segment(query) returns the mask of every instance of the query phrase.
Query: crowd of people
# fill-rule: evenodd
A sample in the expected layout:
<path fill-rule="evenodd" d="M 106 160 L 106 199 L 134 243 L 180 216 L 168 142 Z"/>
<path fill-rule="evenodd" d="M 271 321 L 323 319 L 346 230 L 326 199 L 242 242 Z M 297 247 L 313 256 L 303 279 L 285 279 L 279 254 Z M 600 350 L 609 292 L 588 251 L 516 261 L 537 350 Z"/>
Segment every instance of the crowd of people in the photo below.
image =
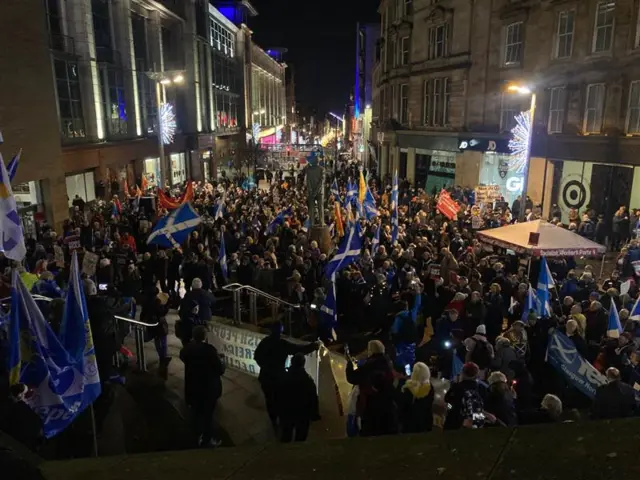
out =
<path fill-rule="evenodd" d="M 154 200 L 120 198 L 90 208 L 76 201 L 70 218 L 58 233 L 45 224 L 38 239 L 29 239 L 26 263 L 17 267 L 25 284 L 35 293 L 57 299 L 47 305 L 46 315 L 55 331 L 59 326 L 69 274 L 70 254 L 90 252 L 100 256 L 94 271 L 86 272 L 84 283 L 101 380 L 114 381 L 113 357 L 124 340 L 112 317 L 140 313 L 140 319 L 158 325 L 148 330 L 147 340 L 154 340 L 163 377 L 172 358 L 167 351 L 168 311 L 177 310 L 180 318 L 175 331 L 185 346 L 180 356 L 186 367 L 186 400 L 195 412 L 197 436 L 201 445 L 218 444 L 210 427 L 215 404 L 221 394 L 224 365 L 214 347 L 206 343 L 206 324 L 222 303 L 216 294 L 228 282 L 252 285 L 303 307 L 295 311 L 288 333 L 311 340 L 319 339 L 348 355 L 347 380 L 355 386 L 351 399 L 349 434 L 366 436 L 431 430 L 440 419 L 445 428 L 478 427 L 560 421 L 577 417 L 610 418 L 628 416 L 636 412 L 632 386 L 640 376 L 640 357 L 637 319 L 629 316 L 639 291 L 634 282 L 622 295 L 621 282 L 636 278 L 632 260 L 640 247 L 634 240 L 625 244 L 609 278 L 599 281 L 587 262 L 576 263 L 579 259 L 547 259 L 555 280 L 551 314 L 541 317 L 524 311 L 529 284 L 537 282 L 538 261 L 528 270 L 521 257 L 504 250 L 487 248 L 476 239 L 473 228 L 492 228 L 515 222 L 519 213 L 503 202 L 475 207 L 472 190 L 455 187 L 448 190 L 461 209 L 456 219 L 449 219 L 436 209 L 436 196 L 403 181 L 399 182 L 397 238 L 392 230 L 392 179 L 369 172 L 367 184 L 375 199 L 379 214 L 372 219 L 359 218 L 344 201 L 349 184 L 361 175 L 356 164 L 326 170 L 327 204 L 342 203 L 341 218 L 360 223 L 364 247 L 359 258 L 336 273 L 337 324 L 317 306 L 325 305 L 331 284 L 324 271 L 335 252 L 324 253 L 310 237 L 304 168 L 287 177 L 277 173 L 253 189 L 242 175 L 195 184 L 192 205 L 204 220 L 182 246 L 165 249 L 146 242 L 157 220 L 168 213 Z M 304 354 L 318 348 L 318 342 L 298 348 L 281 337 L 283 326 L 277 323 L 255 352 L 269 416 L 284 441 L 306 439 L 310 422 L 318 418 L 318 399 L 304 371 Z M 573 342 L 579 352 L 611 381 L 593 401 L 579 392 L 544 360 L 548 339 L 553 329 L 561 329 Z M 625 330 L 618 338 L 607 338 L 607 312 L 615 303 Z M 593 218 L 587 210 L 584 217 L 577 216 L 566 227 L 600 241 L 601 231 L 584 227 Z M 0 298 L 9 296 L 11 262 L 0 254 Z M 333 207 L 324 212 L 336 246 L 340 241 Z M 527 201 L 526 219 L 541 218 L 541 209 Z M 614 249 L 631 238 L 613 230 Z M 225 244 L 226 269 L 219 263 L 221 238 Z M 442 388 L 441 379 L 452 380 L 450 388 Z M 554 208 L 550 220 L 562 223 Z M 334 180 L 340 195 L 329 193 Z M 439 390 L 444 411 L 438 413 Z M 294 355 L 287 369 L 285 359 Z M 374 237 L 380 225 L 379 243 Z"/>

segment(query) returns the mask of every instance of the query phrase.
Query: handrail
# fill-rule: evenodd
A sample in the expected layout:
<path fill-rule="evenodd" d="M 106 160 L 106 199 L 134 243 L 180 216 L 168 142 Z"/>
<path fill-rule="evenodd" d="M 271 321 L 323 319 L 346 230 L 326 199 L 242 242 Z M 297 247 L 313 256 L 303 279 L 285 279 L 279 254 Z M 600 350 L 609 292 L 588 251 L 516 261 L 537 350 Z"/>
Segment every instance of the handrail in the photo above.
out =
<path fill-rule="evenodd" d="M 230 291 L 232 292 L 245 290 L 259 295 L 272 301 L 292 308 L 299 308 L 302 306 L 299 304 L 293 304 L 285 301 L 277 297 L 273 296 L 253 287 L 248 285 L 244 285 L 237 283 L 232 283 L 223 287 L 223 290 Z"/>
<path fill-rule="evenodd" d="M 151 327 L 158 326 L 160 322 L 152 323 L 148 323 L 133 319 L 116 315 L 114 315 L 114 318 L 130 323 L 146 327 Z"/>

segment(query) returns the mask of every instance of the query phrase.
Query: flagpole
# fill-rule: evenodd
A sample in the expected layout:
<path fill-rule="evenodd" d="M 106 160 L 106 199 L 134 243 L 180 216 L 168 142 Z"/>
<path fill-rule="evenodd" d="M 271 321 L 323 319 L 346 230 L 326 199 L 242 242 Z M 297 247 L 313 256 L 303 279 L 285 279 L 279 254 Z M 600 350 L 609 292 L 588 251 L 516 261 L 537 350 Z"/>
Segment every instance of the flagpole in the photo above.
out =
<path fill-rule="evenodd" d="M 90 407 L 90 411 L 92 426 L 93 447 L 93 451 L 94 457 L 98 457 L 99 456 L 98 451 L 98 446 L 97 431 L 95 417 L 95 413 L 93 404 L 91 404 Z"/>

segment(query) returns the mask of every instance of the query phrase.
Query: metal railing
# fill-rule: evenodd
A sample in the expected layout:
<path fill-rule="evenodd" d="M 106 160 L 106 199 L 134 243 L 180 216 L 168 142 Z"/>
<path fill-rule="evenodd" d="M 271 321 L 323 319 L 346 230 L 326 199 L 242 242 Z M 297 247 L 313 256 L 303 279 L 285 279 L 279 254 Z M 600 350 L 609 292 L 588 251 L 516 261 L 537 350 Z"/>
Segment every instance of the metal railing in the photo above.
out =
<path fill-rule="evenodd" d="M 292 311 L 302 308 L 300 304 L 294 304 L 283 300 L 251 286 L 234 283 L 223 287 L 223 290 L 230 291 L 233 296 L 233 319 L 235 324 L 242 324 L 242 293 L 247 291 L 248 297 L 249 315 L 250 323 L 254 325 L 258 325 L 258 298 L 262 298 L 270 303 L 272 318 L 275 321 L 278 317 L 278 310 L 280 306 L 287 308 L 287 320 L 290 334 L 292 330 Z"/>

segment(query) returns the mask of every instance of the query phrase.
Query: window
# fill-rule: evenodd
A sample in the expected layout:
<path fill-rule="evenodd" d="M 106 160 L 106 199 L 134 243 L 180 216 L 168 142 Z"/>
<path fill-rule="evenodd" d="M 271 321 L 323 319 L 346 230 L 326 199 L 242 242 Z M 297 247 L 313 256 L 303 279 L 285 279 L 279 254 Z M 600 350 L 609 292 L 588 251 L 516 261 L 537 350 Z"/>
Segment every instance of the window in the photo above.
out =
<path fill-rule="evenodd" d="M 636 25 L 635 42 L 634 46 L 636 48 L 640 47 L 640 6 L 636 12 L 637 19 L 636 20 Z"/>
<path fill-rule="evenodd" d="M 222 52 L 226 55 L 233 58 L 235 50 L 235 34 L 234 34 L 218 22 L 213 15 L 210 15 L 210 38 L 211 46 Z"/>
<path fill-rule="evenodd" d="M 627 127 L 626 129 L 628 134 L 640 134 L 640 81 L 633 81 L 630 86 L 629 95 L 629 101 L 627 115 Z"/>
<path fill-rule="evenodd" d="M 438 126 L 446 126 L 450 124 L 449 115 L 450 109 L 451 87 L 451 83 L 449 78 L 435 78 L 424 82 L 423 115 L 422 123 L 425 125 Z"/>
<path fill-rule="evenodd" d="M 398 112 L 397 108 L 398 104 L 398 90 L 396 85 L 392 85 L 391 96 L 391 118 L 398 120 Z"/>
<path fill-rule="evenodd" d="M 435 59 L 444 57 L 447 53 L 447 36 L 448 28 L 447 24 L 442 24 L 442 25 L 431 27 L 429 31 L 429 59 Z"/>
<path fill-rule="evenodd" d="M 394 38 L 393 40 L 392 38 L 390 47 L 391 57 L 391 67 L 396 67 L 397 65 L 397 42 Z"/>
<path fill-rule="evenodd" d="M 614 28 L 615 1 L 600 1 L 597 6 L 595 21 L 592 50 L 595 53 L 610 51 L 612 47 Z"/>
<path fill-rule="evenodd" d="M 400 103 L 399 107 L 400 111 L 400 123 L 404 124 L 408 123 L 408 98 L 409 84 L 401 84 L 400 87 Z"/>
<path fill-rule="evenodd" d="M 63 138 L 69 139 L 85 137 L 85 130 L 83 116 L 79 77 L 77 64 L 73 62 L 55 59 L 54 66 L 56 81 L 56 85 L 59 109 L 61 134 Z"/>
<path fill-rule="evenodd" d="M 405 0 L 405 15 L 410 15 L 413 13 L 413 9 L 412 0 Z"/>
<path fill-rule="evenodd" d="M 403 18 L 404 16 L 404 0 L 396 0 L 396 18 L 399 20 Z"/>
<path fill-rule="evenodd" d="M 123 72 L 121 69 L 110 66 L 102 66 L 100 69 L 103 92 L 103 110 L 109 136 L 122 136 L 127 134 L 127 116 L 125 96 Z"/>
<path fill-rule="evenodd" d="M 96 200 L 95 191 L 95 186 L 94 171 L 68 176 L 65 179 L 68 199 L 70 208 L 72 206 L 72 202 L 76 195 L 80 196 L 85 202 L 90 202 Z"/>
<path fill-rule="evenodd" d="M 500 130 L 503 132 L 512 130 L 516 124 L 515 117 L 520 111 L 520 107 L 517 96 L 509 93 L 503 93 L 502 98 L 500 116 Z"/>
<path fill-rule="evenodd" d="M 549 110 L 548 133 L 562 133 L 564 121 L 564 116 L 566 96 L 566 91 L 564 87 L 556 87 L 550 89 L 550 101 Z"/>
<path fill-rule="evenodd" d="M 569 58 L 572 54 L 574 30 L 575 28 L 575 11 L 571 10 L 569 11 L 563 11 L 558 14 L 558 21 L 555 54 L 555 58 Z"/>
<path fill-rule="evenodd" d="M 518 22 L 508 25 L 506 28 L 505 44 L 504 63 L 506 65 L 516 65 L 520 63 L 522 59 L 523 43 L 523 38 L 522 34 L 523 22 Z"/>
<path fill-rule="evenodd" d="M 94 32 L 94 38 L 97 58 L 98 62 L 105 62 L 114 63 L 115 61 L 111 40 L 111 33 L 110 10 L 108 0 L 92 0 L 91 4 L 92 20 Z"/>
<path fill-rule="evenodd" d="M 605 84 L 590 84 L 587 88 L 584 124 L 584 133 L 601 133 L 605 96 Z"/>
<path fill-rule="evenodd" d="M 403 37 L 401 40 L 401 52 L 400 59 L 401 65 L 408 65 L 409 63 L 409 47 L 410 43 L 409 41 L 409 37 Z"/>

